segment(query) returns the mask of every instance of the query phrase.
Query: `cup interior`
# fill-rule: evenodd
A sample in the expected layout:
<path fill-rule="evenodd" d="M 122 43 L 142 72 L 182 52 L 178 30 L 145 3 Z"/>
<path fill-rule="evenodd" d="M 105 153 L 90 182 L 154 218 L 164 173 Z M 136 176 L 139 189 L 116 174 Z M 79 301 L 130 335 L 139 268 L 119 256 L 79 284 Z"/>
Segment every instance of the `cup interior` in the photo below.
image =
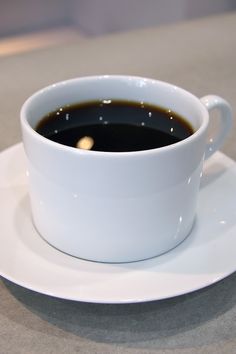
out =
<path fill-rule="evenodd" d="M 73 79 L 57 83 L 47 87 L 39 91 L 30 97 L 25 103 L 22 109 L 22 119 L 26 121 L 34 129 L 39 121 L 43 117 L 48 113 L 65 106 L 77 103 L 98 100 L 124 100 L 140 102 L 155 105 L 173 111 L 181 116 L 190 123 L 194 131 L 198 130 L 207 118 L 207 112 L 197 97 L 186 91 L 176 86 L 163 82 L 155 80 L 138 77 L 124 76 L 111 76 L 98 76 Z"/>

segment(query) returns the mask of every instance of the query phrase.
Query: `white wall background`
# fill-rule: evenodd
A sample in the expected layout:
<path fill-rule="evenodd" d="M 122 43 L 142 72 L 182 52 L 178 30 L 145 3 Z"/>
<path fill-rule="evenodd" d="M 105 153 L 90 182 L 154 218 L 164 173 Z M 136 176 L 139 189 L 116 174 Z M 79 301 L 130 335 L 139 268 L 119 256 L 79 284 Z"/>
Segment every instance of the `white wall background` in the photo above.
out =
<path fill-rule="evenodd" d="M 74 19 L 78 26 L 82 28 L 87 32 L 93 34 L 101 34 L 105 32 L 125 30 L 149 26 L 153 26 L 167 23 L 171 23 L 196 17 L 204 16 L 225 11 L 230 11 L 236 9 L 236 0 L 97 0 L 81 0 L 76 2 L 75 7 L 76 7 Z"/>
<path fill-rule="evenodd" d="M 86 34 L 98 35 L 109 32 L 120 31 L 175 22 L 196 17 L 199 17 L 229 11 L 236 10 L 236 0 L 0 0 L 0 35 L 1 37 L 63 26 L 73 26 Z"/>

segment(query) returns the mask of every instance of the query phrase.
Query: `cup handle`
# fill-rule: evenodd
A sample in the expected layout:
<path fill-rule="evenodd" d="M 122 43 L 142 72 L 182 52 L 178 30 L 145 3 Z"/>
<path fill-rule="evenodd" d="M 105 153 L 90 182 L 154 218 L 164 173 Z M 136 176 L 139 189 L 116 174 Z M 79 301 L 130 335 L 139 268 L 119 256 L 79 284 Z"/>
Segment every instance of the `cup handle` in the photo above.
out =
<path fill-rule="evenodd" d="M 209 113 L 209 116 L 212 110 L 215 109 L 219 110 L 220 116 L 220 123 L 218 131 L 214 137 L 210 137 L 208 142 L 206 146 L 205 155 L 205 159 L 207 159 L 217 150 L 222 146 L 225 139 L 230 131 L 230 130 L 232 126 L 232 111 L 231 107 L 227 101 L 220 97 L 215 95 L 208 95 L 206 96 L 205 96 L 200 99 L 201 103 L 205 106 Z"/>

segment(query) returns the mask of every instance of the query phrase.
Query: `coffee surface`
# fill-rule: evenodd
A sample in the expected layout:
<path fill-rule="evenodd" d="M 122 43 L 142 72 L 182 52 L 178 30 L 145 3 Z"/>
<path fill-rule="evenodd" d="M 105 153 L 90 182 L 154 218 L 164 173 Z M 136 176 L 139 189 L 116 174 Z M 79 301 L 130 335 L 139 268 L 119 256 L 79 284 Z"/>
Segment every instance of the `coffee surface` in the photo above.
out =
<path fill-rule="evenodd" d="M 124 152 L 146 150 L 163 147 L 180 141 L 190 136 L 195 131 L 185 119 L 170 110 L 141 102 L 120 101 L 107 99 L 108 100 L 85 102 L 61 107 L 42 118 L 36 127 L 37 132 L 47 138 L 58 143 L 69 146 L 82 149 L 98 151 L 119 152 Z"/>

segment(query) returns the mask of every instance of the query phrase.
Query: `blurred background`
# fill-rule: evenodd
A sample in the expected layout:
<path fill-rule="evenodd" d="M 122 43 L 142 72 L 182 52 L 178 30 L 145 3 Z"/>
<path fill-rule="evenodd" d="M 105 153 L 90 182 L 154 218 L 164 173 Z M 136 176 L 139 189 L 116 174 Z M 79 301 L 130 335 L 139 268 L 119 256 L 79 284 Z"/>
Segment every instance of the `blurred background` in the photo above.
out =
<path fill-rule="evenodd" d="M 69 29 L 79 31 L 84 35 L 100 35 L 112 32 L 123 31 L 146 27 L 162 25 L 218 13 L 236 10 L 236 0 L 6 0 L 0 0 L 0 39 L 12 36 L 27 34 L 34 32 L 59 29 Z"/>
<path fill-rule="evenodd" d="M 236 0 L 6 0 L 0 0 L 0 56 L 4 56 L 49 46 L 66 43 L 73 40 L 76 36 L 77 41 L 94 36 L 99 36 L 111 33 L 126 31 L 147 27 L 151 27 L 180 22 L 180 21 L 228 12 L 236 10 Z"/>

